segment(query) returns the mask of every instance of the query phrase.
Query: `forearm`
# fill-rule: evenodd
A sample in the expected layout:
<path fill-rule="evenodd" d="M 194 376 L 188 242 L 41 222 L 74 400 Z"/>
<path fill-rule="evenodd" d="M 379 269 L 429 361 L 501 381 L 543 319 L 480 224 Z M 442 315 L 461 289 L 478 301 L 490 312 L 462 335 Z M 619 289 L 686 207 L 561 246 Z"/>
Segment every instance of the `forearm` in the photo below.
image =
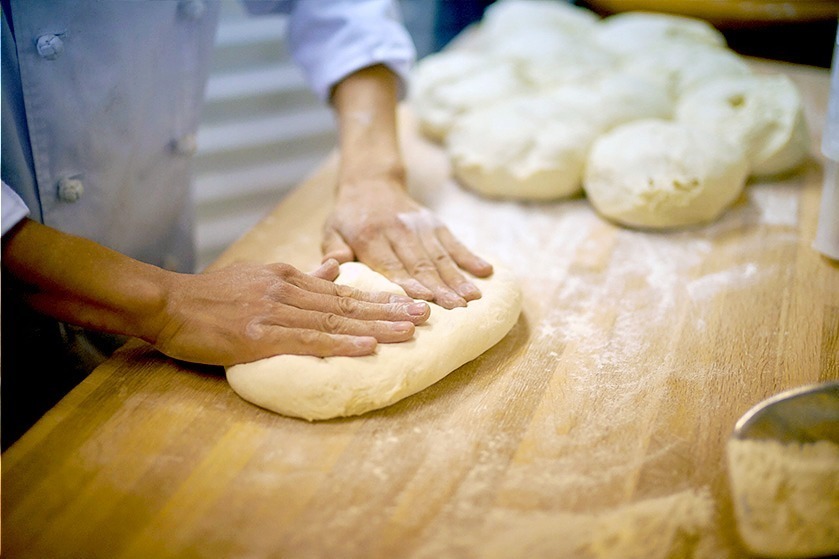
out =
<path fill-rule="evenodd" d="M 332 99 L 338 117 L 341 160 L 339 179 L 339 188 L 344 191 L 361 188 L 362 183 L 371 180 L 382 186 L 404 188 L 405 169 L 399 146 L 396 111 L 398 79 L 386 66 L 378 65 L 363 69 L 347 77 L 334 88 Z M 365 188 L 370 186 L 369 181 Z"/>
<path fill-rule="evenodd" d="M 153 343 L 160 327 L 158 323 L 166 304 L 165 287 L 168 278 L 174 274 L 130 258 L 86 239 L 63 233 L 30 220 L 25 220 L 3 237 L 2 258 L 4 281 L 10 280 L 19 287 L 22 294 L 33 308 L 56 319 L 92 329 L 139 337 Z"/>

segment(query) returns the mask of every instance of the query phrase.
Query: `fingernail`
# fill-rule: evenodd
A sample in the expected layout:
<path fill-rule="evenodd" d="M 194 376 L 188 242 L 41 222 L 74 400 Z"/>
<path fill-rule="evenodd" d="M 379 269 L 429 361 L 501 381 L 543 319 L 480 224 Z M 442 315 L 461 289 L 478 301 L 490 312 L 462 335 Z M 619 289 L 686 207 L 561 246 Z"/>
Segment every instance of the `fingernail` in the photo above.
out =
<path fill-rule="evenodd" d="M 470 283 L 463 283 L 458 286 L 456 291 L 463 298 L 468 300 L 472 300 L 480 297 L 481 293 L 479 289 L 475 286 Z"/>
<path fill-rule="evenodd" d="M 396 322 L 391 324 L 391 330 L 397 332 L 403 333 L 411 331 L 414 329 L 414 324 L 410 322 L 403 321 L 401 322 Z"/>
<path fill-rule="evenodd" d="M 406 306 L 406 309 L 409 315 L 414 316 L 421 316 L 425 314 L 428 310 L 428 306 L 426 303 L 418 302 Z"/>
<path fill-rule="evenodd" d="M 372 337 L 357 337 L 353 340 L 353 344 L 359 349 L 368 353 L 372 352 L 375 348 L 377 344 L 376 338 Z"/>
<path fill-rule="evenodd" d="M 392 303 L 403 304 L 407 303 L 411 303 L 415 300 L 405 295 L 401 295 L 395 294 L 390 296 L 390 302 Z"/>
<path fill-rule="evenodd" d="M 417 293 L 419 298 L 429 298 L 429 299 L 433 297 L 433 292 L 417 280 L 412 280 L 409 282 L 413 291 Z"/>
<path fill-rule="evenodd" d="M 445 294 L 441 297 L 441 301 L 446 308 L 451 309 L 457 307 L 464 307 L 467 305 L 466 301 L 462 298 L 456 295 L 452 294 Z"/>

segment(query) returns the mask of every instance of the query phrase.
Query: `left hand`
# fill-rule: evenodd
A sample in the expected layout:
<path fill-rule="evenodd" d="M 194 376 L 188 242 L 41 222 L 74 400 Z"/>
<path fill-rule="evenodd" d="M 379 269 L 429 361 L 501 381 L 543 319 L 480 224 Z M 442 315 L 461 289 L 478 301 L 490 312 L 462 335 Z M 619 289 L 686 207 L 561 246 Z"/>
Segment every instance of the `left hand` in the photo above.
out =
<path fill-rule="evenodd" d="M 464 270 L 478 277 L 488 277 L 492 272 L 492 266 L 468 250 L 431 211 L 414 201 L 405 191 L 402 180 L 369 179 L 378 183 L 367 188 L 340 188 L 335 210 L 326 222 L 322 247 L 324 260 L 331 258 L 344 262 L 357 259 L 401 286 L 410 297 L 434 302 L 447 309 L 466 305 L 468 301 L 480 298 L 480 290 L 460 272 Z"/>

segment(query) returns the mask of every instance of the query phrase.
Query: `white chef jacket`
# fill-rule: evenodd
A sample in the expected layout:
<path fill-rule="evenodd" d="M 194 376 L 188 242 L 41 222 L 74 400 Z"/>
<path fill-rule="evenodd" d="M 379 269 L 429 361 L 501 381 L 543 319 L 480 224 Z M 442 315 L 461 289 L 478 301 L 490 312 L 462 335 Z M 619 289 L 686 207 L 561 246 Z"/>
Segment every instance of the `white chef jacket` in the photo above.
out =
<path fill-rule="evenodd" d="M 137 259 L 174 270 L 192 271 L 194 265 L 190 193 L 190 168 L 219 11 L 218 0 L 99 1 L 95 0 L 8 0 L 12 22 L 2 15 L 2 230 L 4 234 L 26 214 L 49 226 L 94 240 Z M 354 71 L 375 64 L 386 64 L 405 82 L 414 57 L 412 41 L 400 22 L 396 0 L 290 0 L 244 2 L 252 13 L 289 12 L 289 41 L 291 50 L 317 95 L 326 101 L 333 85 Z"/>

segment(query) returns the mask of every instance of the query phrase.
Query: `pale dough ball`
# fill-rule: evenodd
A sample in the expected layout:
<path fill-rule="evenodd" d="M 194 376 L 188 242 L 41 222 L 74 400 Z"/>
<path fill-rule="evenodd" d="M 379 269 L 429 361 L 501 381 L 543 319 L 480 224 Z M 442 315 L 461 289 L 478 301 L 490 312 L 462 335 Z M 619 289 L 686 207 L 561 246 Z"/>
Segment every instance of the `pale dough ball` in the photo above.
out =
<path fill-rule="evenodd" d="M 487 196 L 527 200 L 546 200 L 568 197 L 580 192 L 583 168 L 591 142 L 604 131 L 621 123 L 641 118 L 670 116 L 672 105 L 668 96 L 654 85 L 630 76 L 617 74 L 588 84 L 569 85 L 545 93 L 513 98 L 472 112 L 456 121 L 447 139 L 446 145 L 455 177 L 464 185 Z"/>
<path fill-rule="evenodd" d="M 419 122 L 422 132 L 434 140 L 443 141 L 455 118 L 473 109 L 525 91 L 527 87 L 512 63 L 495 61 L 476 53 L 459 51 L 443 52 L 423 58 L 417 65 L 411 78 L 410 100 Z"/>
<path fill-rule="evenodd" d="M 457 121 L 447 139 L 447 149 L 455 177 L 464 185 L 480 193 L 492 197 L 533 200 L 555 199 L 570 196 L 579 192 L 583 166 L 588 148 L 600 131 L 593 124 L 579 118 L 558 116 L 554 111 L 555 107 L 545 99 L 522 97 L 500 103 L 491 107 L 473 112 Z"/>
<path fill-rule="evenodd" d="M 538 28 L 544 28 L 557 34 L 578 35 L 588 35 L 592 33 L 599 18 L 596 14 L 588 10 L 570 5 L 564 2 L 553 0 L 501 0 L 492 4 L 486 9 L 478 30 L 480 37 L 487 43 L 507 37 L 513 34 L 528 33 Z"/>
<path fill-rule="evenodd" d="M 678 99 L 692 90 L 712 80 L 722 76 L 739 76 L 748 75 L 752 73 L 747 63 L 738 55 L 731 50 L 700 45 L 679 43 L 670 45 L 662 44 L 660 49 L 646 53 L 642 56 L 627 60 L 624 65 L 625 71 L 657 82 L 666 87 L 674 99 Z"/>
<path fill-rule="evenodd" d="M 517 53 L 519 71 L 526 82 L 531 86 L 538 89 L 544 89 L 566 84 L 584 82 L 605 77 L 617 71 L 621 63 L 619 57 L 591 43 L 580 40 L 573 40 L 553 51 L 546 49 L 535 50 L 529 53 Z M 523 44 L 532 47 L 536 45 L 531 39 L 524 38 Z M 498 54 L 500 59 L 506 56 Z"/>
<path fill-rule="evenodd" d="M 521 294 L 516 277 L 509 269 L 495 265 L 492 277 L 472 279 L 482 292 L 482 298 L 470 302 L 466 307 L 447 309 L 431 304 L 431 315 L 427 322 L 416 327 L 414 339 L 406 342 L 378 345 L 376 354 L 362 357 L 319 357 L 294 355 L 281 355 L 227 368 L 227 379 L 234 391 L 247 401 L 284 415 L 312 420 L 318 420 L 357 415 L 393 404 L 428 387 L 465 363 L 474 359 L 504 338 L 517 322 L 521 308 Z M 344 263 L 336 282 L 367 290 L 404 293 L 400 287 L 360 263 Z"/>
<path fill-rule="evenodd" d="M 480 24 L 465 40 L 458 42 L 471 52 L 478 52 L 492 60 L 507 60 L 514 63 L 529 84 L 537 87 L 583 80 L 613 70 L 619 64 L 619 57 L 593 44 L 590 39 L 599 16 L 592 12 L 553 0 L 502 0 L 489 6 Z"/>
<path fill-rule="evenodd" d="M 625 124 L 600 137 L 592 147 L 585 170 L 584 187 L 589 199 L 600 214 L 620 224 L 644 228 L 663 228 L 699 224 L 714 220 L 737 199 L 744 186 L 748 168 L 744 152 L 716 135 L 677 122 L 658 120 L 642 120 Z"/>
<path fill-rule="evenodd" d="M 542 95 L 556 106 L 555 110 L 587 120 L 603 131 L 624 123 L 634 120 L 650 118 L 671 118 L 674 110 L 674 102 L 663 85 L 659 82 L 625 72 L 617 71 L 593 80 L 569 84 L 543 91 Z"/>
<path fill-rule="evenodd" d="M 481 46 L 480 52 L 485 58 L 497 61 L 508 61 L 516 67 L 527 84 L 533 87 L 542 87 L 585 80 L 608 74 L 619 66 L 621 60 L 618 56 L 599 47 L 582 35 L 574 36 L 555 31 L 543 26 L 536 26 L 525 31 L 519 30 L 484 42 Z M 469 52 L 479 52 L 470 48 Z"/>
<path fill-rule="evenodd" d="M 751 168 L 751 173 L 755 175 L 770 175 L 786 172 L 800 164 L 810 150 L 809 138 L 800 95 L 792 81 L 784 75 L 752 75 L 725 77 L 713 80 L 685 95 L 680 101 L 677 108 L 677 118 L 682 122 L 720 134 L 733 143 L 744 146 Z"/>
<path fill-rule="evenodd" d="M 705 21 L 694 18 L 658 13 L 634 11 L 614 15 L 601 20 L 594 31 L 594 41 L 603 47 L 624 57 L 631 58 L 658 50 L 664 45 L 671 45 L 680 43 L 704 45 L 714 47 L 726 47 L 725 37 L 716 29 Z"/>

